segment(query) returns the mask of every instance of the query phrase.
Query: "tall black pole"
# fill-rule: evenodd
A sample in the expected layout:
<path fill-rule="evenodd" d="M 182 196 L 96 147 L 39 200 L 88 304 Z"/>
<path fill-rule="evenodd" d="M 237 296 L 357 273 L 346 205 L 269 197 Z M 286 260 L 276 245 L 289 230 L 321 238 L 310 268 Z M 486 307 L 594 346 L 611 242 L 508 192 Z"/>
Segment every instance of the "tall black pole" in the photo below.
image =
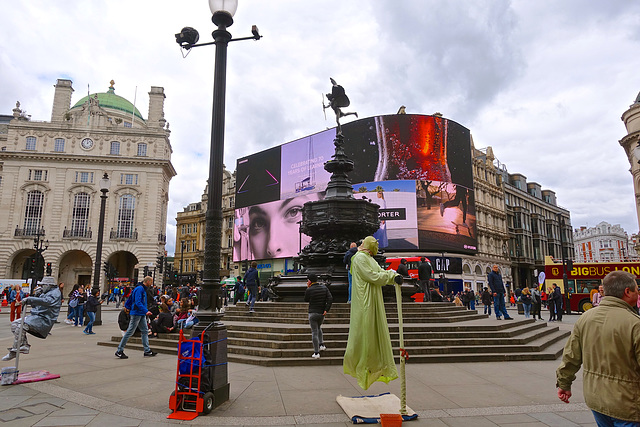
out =
<path fill-rule="evenodd" d="M 225 29 L 233 23 L 232 17 L 224 12 L 218 12 L 213 15 L 212 20 L 218 27 L 212 34 L 216 48 L 215 60 L 211 136 L 207 207 L 206 216 L 206 232 L 204 254 L 203 286 L 201 291 L 199 316 L 206 318 L 205 324 L 212 322 L 221 318 L 217 310 L 221 307 L 220 300 L 220 260 L 222 232 L 222 188 L 225 120 L 226 74 L 227 54 L 227 47 L 232 35 Z"/>
<path fill-rule="evenodd" d="M 183 264 L 183 255 L 185 247 L 185 245 L 184 241 L 181 241 L 181 252 L 180 269 L 179 273 L 180 275 L 178 279 L 178 283 L 180 287 L 182 284 Z"/>
<path fill-rule="evenodd" d="M 101 264 L 105 218 L 106 204 L 108 188 L 101 188 L 100 190 L 102 193 L 100 197 L 101 199 L 97 240 L 96 255 L 95 259 L 92 292 L 98 291 L 98 295 L 101 295 L 99 283 L 100 282 L 101 268 Z M 94 325 L 98 326 L 102 324 L 101 319 L 101 306 L 98 304 L 95 316 Z M 108 174 L 104 173 L 102 180 L 108 180 Z"/>
<path fill-rule="evenodd" d="M 560 228 L 560 234 L 561 250 L 563 269 L 563 295 L 568 293 L 568 281 L 567 266 L 567 262 L 565 253 L 564 240 L 564 234 L 565 222 L 563 217 L 558 213 L 559 218 Z M 562 310 L 562 303 L 560 309 L 558 310 Z"/>

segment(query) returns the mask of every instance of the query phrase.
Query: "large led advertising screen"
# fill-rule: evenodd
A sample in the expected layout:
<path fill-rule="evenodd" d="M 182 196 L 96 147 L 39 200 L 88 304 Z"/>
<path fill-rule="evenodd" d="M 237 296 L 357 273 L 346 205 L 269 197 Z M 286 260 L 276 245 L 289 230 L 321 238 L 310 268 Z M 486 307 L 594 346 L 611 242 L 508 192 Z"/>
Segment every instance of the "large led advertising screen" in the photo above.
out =
<path fill-rule="evenodd" d="M 342 125 L 345 151 L 356 167 L 349 176 L 354 188 L 354 197 L 368 199 L 380 206 L 381 227 L 374 235 L 385 250 L 411 253 L 441 251 L 474 254 L 477 249 L 476 217 L 474 200 L 470 131 L 456 122 L 437 116 L 415 115 L 390 115 L 362 119 Z M 331 175 L 323 169 L 334 153 L 334 128 L 239 159 L 236 171 L 236 204 L 234 228 L 234 261 L 294 257 L 311 239 L 298 231 L 302 208 L 307 201 L 322 200 Z"/>

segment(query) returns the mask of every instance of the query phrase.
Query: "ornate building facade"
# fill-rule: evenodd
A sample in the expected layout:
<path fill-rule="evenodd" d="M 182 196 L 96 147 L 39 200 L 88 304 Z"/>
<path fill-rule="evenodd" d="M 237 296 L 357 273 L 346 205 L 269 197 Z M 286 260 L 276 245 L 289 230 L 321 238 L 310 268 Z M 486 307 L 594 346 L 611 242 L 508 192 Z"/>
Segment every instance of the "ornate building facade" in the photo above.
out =
<path fill-rule="evenodd" d="M 613 225 L 603 221 L 594 227 L 581 227 L 573 232 L 576 262 L 617 262 L 638 261 L 638 256 L 634 248 L 634 246 L 637 236 L 629 237 L 625 231 L 619 224 Z"/>
<path fill-rule="evenodd" d="M 0 221 L 0 274 L 5 278 L 29 278 L 30 259 L 34 257 L 34 235 L 44 232 L 49 246 L 43 254 L 44 261 L 52 263 L 53 276 L 70 288 L 77 283 L 83 284 L 92 283 L 94 274 L 99 274 L 102 290 L 106 287 L 105 274 L 94 271 L 100 213 L 100 180 L 106 173 L 111 181 L 106 201 L 104 241 L 100 266 L 107 262 L 113 265 L 115 276 L 122 281 L 134 282 L 140 279 L 146 266 L 153 275 L 157 257 L 164 254 L 169 183 L 176 173 L 171 163 L 170 131 L 164 117 L 164 88 L 151 86 L 147 120 L 131 102 L 115 94 L 113 81 L 106 92 L 90 94 L 71 104 L 74 90 L 70 80 L 58 79 L 55 88 L 51 121 L 35 121 L 26 116 L 18 103 L 4 133 L 0 132 Z M 160 275 L 156 275 L 156 284 L 161 281 Z"/>
<path fill-rule="evenodd" d="M 629 109 L 624 112 L 621 118 L 625 125 L 628 134 L 619 141 L 625 151 L 630 165 L 630 172 L 632 176 L 635 196 L 635 203 L 639 227 L 640 229 L 640 137 L 640 94 L 638 94 L 634 103 L 630 105 Z M 640 252 L 640 246 L 635 246 L 636 251 Z"/>
<path fill-rule="evenodd" d="M 206 226 L 205 225 L 208 194 L 208 189 L 206 185 L 200 202 L 190 204 L 177 214 L 176 221 L 176 250 L 174 264 L 174 270 L 182 272 L 186 279 L 193 277 L 199 284 L 202 280 L 200 273 L 204 267 L 204 247 Z M 233 263 L 232 257 L 233 241 L 235 182 L 235 174 L 223 169 L 223 182 L 222 201 L 223 217 L 221 247 L 220 278 L 238 275 L 240 267 Z"/>

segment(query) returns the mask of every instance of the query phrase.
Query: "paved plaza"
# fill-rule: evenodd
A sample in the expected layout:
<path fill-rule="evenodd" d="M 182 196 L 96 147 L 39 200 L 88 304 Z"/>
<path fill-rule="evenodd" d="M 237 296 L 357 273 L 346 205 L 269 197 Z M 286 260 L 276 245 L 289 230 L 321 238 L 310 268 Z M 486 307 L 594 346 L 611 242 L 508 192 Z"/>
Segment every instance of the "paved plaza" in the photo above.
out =
<path fill-rule="evenodd" d="M 336 401 L 337 395 L 352 396 L 390 392 L 400 395 L 400 381 L 396 380 L 388 385 L 376 383 L 366 393 L 358 387 L 355 379 L 344 375 L 341 366 L 267 367 L 229 363 L 230 399 L 207 416 L 201 416 L 190 422 L 167 421 L 169 395 L 174 389 L 176 370 L 176 356 L 159 354 L 154 358 L 144 358 L 142 352 L 124 349 L 130 358 L 122 361 L 114 356 L 114 349 L 96 345 L 97 341 L 119 334 L 116 321 L 118 311 L 111 305 L 103 310 L 104 325 L 95 328 L 96 335 L 85 336 L 81 329 L 61 323 L 56 325 L 47 340 L 31 339 L 32 353 L 20 358 L 20 371 L 25 372 L 44 369 L 62 376 L 54 380 L 0 388 L 0 422 L 13 426 L 154 426 L 182 424 L 204 425 L 265 426 L 274 425 L 287 426 L 332 427 L 352 425 Z M 420 415 L 418 420 L 405 423 L 410 426 L 596 426 L 592 415 L 583 403 L 581 373 L 574 386 L 572 404 L 564 404 L 556 397 L 555 370 L 560 361 L 544 361 L 473 363 L 412 364 L 410 358 L 407 364 L 407 404 Z M 4 308 L 0 314 L 0 347 L 10 346 L 8 309 Z M 578 315 L 564 317 L 561 327 L 570 330 Z M 11 362 L 1 362 L 1 366 L 11 366 Z"/>

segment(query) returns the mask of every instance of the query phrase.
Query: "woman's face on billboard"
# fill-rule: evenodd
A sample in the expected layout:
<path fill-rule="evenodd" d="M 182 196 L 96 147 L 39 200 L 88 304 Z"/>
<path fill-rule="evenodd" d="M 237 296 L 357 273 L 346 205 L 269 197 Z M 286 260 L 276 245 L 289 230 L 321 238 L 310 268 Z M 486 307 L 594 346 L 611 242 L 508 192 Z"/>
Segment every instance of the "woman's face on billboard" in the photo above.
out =
<path fill-rule="evenodd" d="M 255 259 L 276 258 L 294 256 L 299 252 L 299 223 L 302 219 L 302 209 L 305 202 L 319 200 L 319 192 L 310 195 L 254 206 L 249 209 L 249 238 L 252 252 Z M 303 246 L 307 243 L 303 242 Z"/>

